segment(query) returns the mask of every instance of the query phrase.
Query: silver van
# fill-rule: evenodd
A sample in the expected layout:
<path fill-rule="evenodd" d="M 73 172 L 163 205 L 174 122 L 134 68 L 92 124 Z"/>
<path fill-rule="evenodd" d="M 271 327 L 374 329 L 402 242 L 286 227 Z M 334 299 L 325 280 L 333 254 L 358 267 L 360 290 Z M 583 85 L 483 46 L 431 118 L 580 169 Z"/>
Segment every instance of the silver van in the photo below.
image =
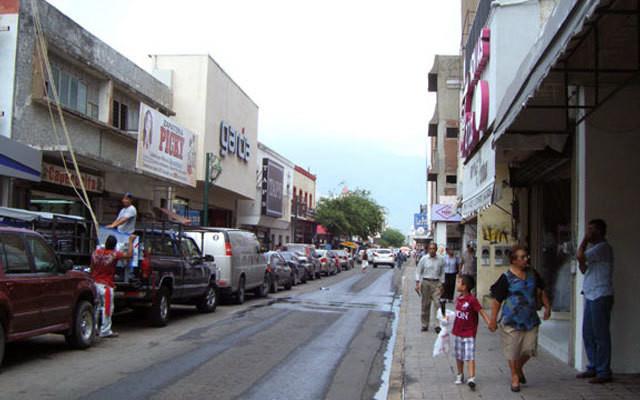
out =
<path fill-rule="evenodd" d="M 185 234 L 194 239 L 199 246 L 203 254 L 212 255 L 219 269 L 216 283 L 220 294 L 224 297 L 233 297 L 236 304 L 242 304 L 245 299 L 246 291 L 253 291 L 256 296 L 263 297 L 267 295 L 269 288 L 269 277 L 267 273 L 267 264 L 266 257 L 261 252 L 260 245 L 255 235 L 251 232 L 243 230 L 230 228 L 204 228 L 185 229 Z"/>

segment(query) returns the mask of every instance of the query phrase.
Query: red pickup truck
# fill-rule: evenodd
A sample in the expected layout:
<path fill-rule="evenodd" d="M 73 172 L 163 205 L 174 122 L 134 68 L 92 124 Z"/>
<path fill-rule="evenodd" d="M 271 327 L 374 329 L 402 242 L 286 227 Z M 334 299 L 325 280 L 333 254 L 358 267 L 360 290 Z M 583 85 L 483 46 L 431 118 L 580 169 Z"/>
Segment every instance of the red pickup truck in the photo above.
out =
<path fill-rule="evenodd" d="M 72 263 L 62 263 L 40 234 L 30 230 L 5 227 L 0 227 L 0 364 L 4 355 L 5 343 L 49 333 L 59 333 L 65 335 L 68 344 L 76 348 L 87 348 L 94 342 L 95 332 L 94 309 L 96 296 L 94 284 L 89 275 L 83 272 L 72 270 Z"/>

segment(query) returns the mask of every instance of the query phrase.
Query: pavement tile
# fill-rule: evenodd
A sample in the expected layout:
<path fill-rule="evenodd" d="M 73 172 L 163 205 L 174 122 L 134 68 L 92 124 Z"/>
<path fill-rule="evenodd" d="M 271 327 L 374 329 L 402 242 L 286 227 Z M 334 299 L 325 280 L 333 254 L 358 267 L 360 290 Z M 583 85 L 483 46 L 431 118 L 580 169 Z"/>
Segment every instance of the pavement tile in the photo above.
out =
<path fill-rule="evenodd" d="M 499 400 L 503 399 L 533 400 L 537 399 L 552 400 L 623 400 L 640 399 L 640 375 L 622 375 L 615 378 L 614 383 L 600 386 L 591 385 L 584 381 L 575 379 L 576 372 L 573 368 L 558 360 L 542 349 L 539 349 L 539 355 L 527 364 L 525 371 L 529 384 L 523 385 L 521 393 L 512 393 L 509 388 L 510 382 L 508 366 L 502 354 L 499 335 L 490 333 L 482 321 L 478 332 L 476 352 L 477 372 L 477 387 L 475 392 L 470 391 L 467 385 L 455 385 L 455 359 L 451 357 L 432 357 L 433 344 L 436 338 L 434 331 L 420 332 L 420 300 L 413 290 L 415 266 L 410 263 L 403 272 L 401 318 L 398 329 L 403 337 L 403 343 L 397 343 L 393 357 L 402 357 L 402 361 L 394 364 L 394 368 L 402 368 L 401 374 L 404 382 L 404 399 L 435 399 L 458 400 L 484 399 Z M 429 325 L 435 327 L 435 321 Z"/>

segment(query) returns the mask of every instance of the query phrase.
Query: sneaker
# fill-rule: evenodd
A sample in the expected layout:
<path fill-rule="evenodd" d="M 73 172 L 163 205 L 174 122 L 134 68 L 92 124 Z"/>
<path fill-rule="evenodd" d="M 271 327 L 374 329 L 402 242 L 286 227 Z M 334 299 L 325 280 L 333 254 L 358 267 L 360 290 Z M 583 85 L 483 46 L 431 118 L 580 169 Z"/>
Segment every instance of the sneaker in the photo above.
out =
<path fill-rule="evenodd" d="M 457 376 L 456 374 L 456 379 L 454 383 L 457 385 L 463 384 L 464 382 L 464 378 L 462 374 L 458 374 Z"/>
<path fill-rule="evenodd" d="M 470 377 L 468 380 L 468 384 L 469 388 L 473 391 L 475 391 L 476 385 L 475 381 L 475 377 Z"/>

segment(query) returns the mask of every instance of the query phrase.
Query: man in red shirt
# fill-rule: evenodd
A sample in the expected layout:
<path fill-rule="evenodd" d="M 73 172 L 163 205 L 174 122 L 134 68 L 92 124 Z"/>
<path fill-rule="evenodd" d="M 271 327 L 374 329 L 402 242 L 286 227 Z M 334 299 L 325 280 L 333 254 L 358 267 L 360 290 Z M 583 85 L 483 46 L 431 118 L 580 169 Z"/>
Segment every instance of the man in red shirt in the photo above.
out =
<path fill-rule="evenodd" d="M 101 325 L 98 331 L 99 337 L 118 337 L 117 333 L 111 330 L 112 323 L 111 319 L 114 307 L 113 302 L 113 292 L 114 286 L 113 279 L 116 269 L 116 265 L 119 260 L 131 258 L 133 251 L 133 243 L 135 235 L 129 236 L 128 251 L 126 254 L 115 250 L 117 244 L 117 240 L 115 236 L 111 235 L 106 239 L 104 248 L 99 248 L 94 251 L 91 258 L 91 275 L 95 283 L 100 302 L 100 306 L 98 310 L 101 314 Z"/>
<path fill-rule="evenodd" d="M 463 275 L 457 281 L 457 290 L 461 294 L 456 300 L 456 316 L 452 332 L 455 337 L 454 344 L 457 368 L 458 373 L 456 379 L 455 384 L 464 384 L 464 378 L 463 370 L 465 360 L 468 364 L 469 377 L 467 381 L 471 390 L 475 390 L 475 338 L 477 333 L 478 323 L 478 315 L 479 313 L 488 325 L 490 323 L 489 318 L 476 298 L 470 293 L 475 284 L 474 279 L 468 275 Z"/>

